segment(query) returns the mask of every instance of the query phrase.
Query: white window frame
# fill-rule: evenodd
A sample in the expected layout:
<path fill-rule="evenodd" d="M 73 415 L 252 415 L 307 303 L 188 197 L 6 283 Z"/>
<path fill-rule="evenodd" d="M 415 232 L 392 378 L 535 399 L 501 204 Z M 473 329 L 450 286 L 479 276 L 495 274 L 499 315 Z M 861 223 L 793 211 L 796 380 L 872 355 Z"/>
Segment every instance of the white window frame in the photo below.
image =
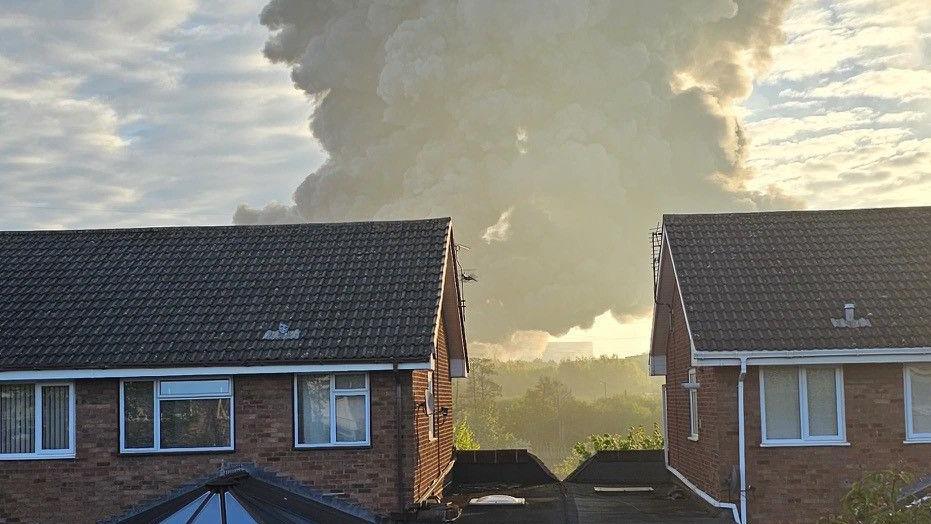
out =
<path fill-rule="evenodd" d="M 699 440 L 700 421 L 698 403 L 698 389 L 699 385 L 697 381 L 697 372 L 695 368 L 690 368 L 688 372 L 688 383 L 689 387 L 687 388 L 689 408 L 689 434 L 688 439 L 694 441 Z"/>
<path fill-rule="evenodd" d="M 428 440 L 433 441 L 437 440 L 436 429 L 436 395 L 434 373 L 433 371 L 427 371 L 427 385 L 424 392 L 425 395 L 424 402 L 425 411 L 427 416 L 428 432 Z"/>
<path fill-rule="evenodd" d="M 74 383 L 69 381 L 54 381 L 52 382 L 26 382 L 25 384 L 31 384 L 35 387 L 34 398 L 34 414 L 35 426 L 34 431 L 35 451 L 31 453 L 16 453 L 0 454 L 0 461 L 9 460 L 40 460 L 73 459 L 76 455 L 76 400 Z M 69 396 L 69 449 L 41 450 L 42 440 L 42 394 L 40 389 L 45 386 L 68 386 Z M 17 384 L 24 384 L 23 382 L 3 382 L 4 385 Z"/>
<path fill-rule="evenodd" d="M 931 443 L 931 433 L 927 432 L 921 433 L 917 433 L 914 431 L 912 411 L 912 401 L 911 372 L 914 365 L 903 365 L 904 402 L 906 435 L 905 443 Z"/>
<path fill-rule="evenodd" d="M 799 391 L 798 395 L 801 438 L 796 439 L 776 438 L 768 438 L 766 427 L 765 380 L 764 371 L 768 366 L 759 366 L 759 387 L 762 447 L 799 446 L 849 446 L 846 437 L 843 365 L 829 366 L 788 366 L 796 369 L 798 376 Z M 835 394 L 838 435 L 834 436 L 810 436 L 807 388 L 807 370 L 812 368 L 832 368 L 835 372 Z"/>
<path fill-rule="evenodd" d="M 371 427 L 370 374 L 361 372 L 349 372 L 347 373 L 302 373 L 294 374 L 293 379 L 293 440 L 295 448 L 299 449 L 318 448 L 366 447 L 371 445 Z M 299 443 L 298 382 L 299 376 L 328 375 L 330 380 L 329 401 L 330 442 L 325 443 Z M 336 436 L 337 429 L 336 418 L 336 396 L 364 396 L 365 411 L 366 437 L 364 441 L 346 442 L 338 442 Z M 335 380 L 337 375 L 354 375 L 363 374 L 365 378 L 365 388 L 341 389 L 337 390 Z"/>
<path fill-rule="evenodd" d="M 119 445 L 121 454 L 184 453 L 235 451 L 235 432 L 234 381 L 229 376 L 212 376 L 210 377 L 172 377 L 163 379 L 146 377 L 142 378 L 126 378 L 120 380 L 119 409 L 119 428 L 120 434 Z M 229 424 L 230 446 L 216 447 L 162 448 L 160 440 L 160 400 L 169 400 L 224 399 L 229 398 L 230 419 Z M 127 448 L 125 444 L 125 386 L 126 382 L 150 382 L 153 386 L 153 447 L 147 448 Z M 160 395 L 160 382 L 192 381 L 203 380 L 225 380 L 229 380 L 229 394 Z"/>

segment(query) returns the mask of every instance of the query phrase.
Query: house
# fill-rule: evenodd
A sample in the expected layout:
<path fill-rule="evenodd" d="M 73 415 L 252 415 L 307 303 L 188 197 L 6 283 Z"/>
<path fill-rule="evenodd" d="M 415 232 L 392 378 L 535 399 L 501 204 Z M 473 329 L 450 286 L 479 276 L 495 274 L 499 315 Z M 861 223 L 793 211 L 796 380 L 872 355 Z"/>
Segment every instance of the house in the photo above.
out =
<path fill-rule="evenodd" d="M 664 399 L 667 468 L 686 486 L 712 504 L 732 513 L 737 522 L 810 522 L 837 509 L 844 494 L 866 472 L 897 468 L 921 474 L 931 469 L 931 207 L 734 214 L 666 215 L 663 220 L 650 354 L 650 373 L 665 376 Z"/>
<path fill-rule="evenodd" d="M 402 516 L 430 497 L 440 496 L 452 463 L 453 444 L 451 379 L 466 376 L 468 365 L 454 242 L 449 218 L 394 222 L 14 232 L 0 234 L 0 522 L 40 522 L 147 521 L 146 515 L 165 515 L 197 498 L 202 511 L 218 510 L 221 499 L 234 511 L 286 498 L 298 506 L 345 516 L 345 522 L 373 521 Z"/>

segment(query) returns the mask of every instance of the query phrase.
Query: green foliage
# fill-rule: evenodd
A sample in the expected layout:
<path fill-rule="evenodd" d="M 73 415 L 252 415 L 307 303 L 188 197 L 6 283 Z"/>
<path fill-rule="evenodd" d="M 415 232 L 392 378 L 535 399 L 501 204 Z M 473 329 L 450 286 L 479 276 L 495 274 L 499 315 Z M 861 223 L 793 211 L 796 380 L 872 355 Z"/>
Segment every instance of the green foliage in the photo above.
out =
<path fill-rule="evenodd" d="M 459 450 L 476 450 L 480 449 L 480 445 L 476 439 L 474 433 L 468 425 L 468 421 L 464 419 L 454 425 L 454 436 L 455 448 Z"/>
<path fill-rule="evenodd" d="M 883 471 L 870 474 L 854 484 L 850 491 L 843 498 L 841 511 L 837 516 L 821 519 L 821 524 L 915 524 L 931 522 L 931 501 L 913 501 L 900 499 L 901 489 L 914 481 L 914 476 L 908 473 L 892 471 Z"/>
<path fill-rule="evenodd" d="M 569 361 L 558 363 L 540 361 L 528 362 L 504 362 L 488 359 L 476 359 L 471 362 L 469 378 L 454 384 L 454 411 L 457 421 L 468 420 L 468 426 L 483 449 L 527 447 L 557 473 L 564 464 L 577 464 L 577 458 L 572 450 L 573 444 L 596 434 L 624 433 L 634 426 L 650 427 L 660 420 L 659 388 L 648 375 L 645 358 L 639 356 L 630 358 L 607 357 Z M 523 390 L 515 391 L 515 384 L 524 384 Z M 505 394 L 506 388 L 515 394 Z M 641 389 L 631 389 L 636 385 Z"/>
<path fill-rule="evenodd" d="M 596 451 L 615 450 L 651 450 L 662 449 L 664 444 L 663 434 L 658 424 L 654 424 L 652 430 L 649 434 L 642 425 L 629 428 L 626 436 L 621 434 L 602 434 L 590 435 L 586 441 L 578 442 L 573 446 L 573 451 L 578 458 L 580 462 L 589 459 Z"/>
<path fill-rule="evenodd" d="M 588 436 L 585 440 L 575 443 L 572 447 L 573 454 L 554 467 L 554 472 L 563 478 L 573 471 L 583 462 L 599 451 L 612 450 L 649 450 L 662 449 L 664 445 L 664 440 L 662 432 L 658 424 L 654 422 L 652 431 L 648 432 L 642 424 L 628 428 L 626 435 L 620 434 L 595 434 Z"/>

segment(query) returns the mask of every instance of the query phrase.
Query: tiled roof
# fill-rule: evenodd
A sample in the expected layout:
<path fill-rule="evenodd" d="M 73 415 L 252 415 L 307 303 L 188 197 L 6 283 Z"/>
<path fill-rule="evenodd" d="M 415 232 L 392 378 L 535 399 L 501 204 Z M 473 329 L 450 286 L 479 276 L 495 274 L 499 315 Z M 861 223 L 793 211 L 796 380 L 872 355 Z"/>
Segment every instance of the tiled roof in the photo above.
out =
<path fill-rule="evenodd" d="M 727 350 L 781 350 L 930 347 L 931 339 L 931 207 L 728 214 L 666 215 L 664 223 L 696 349 L 702 351 Z M 841 321 L 846 303 L 855 303 L 854 319 L 867 319 L 870 326 L 848 327 Z"/>
<path fill-rule="evenodd" d="M 432 352 L 450 224 L 447 218 L 413 221 L 251 226 L 185 227 L 109 230 L 0 232 L 0 370 L 27 369 L 241 365 L 354 361 L 426 360 Z M 287 323 L 287 335 L 276 336 L 280 323 Z"/>

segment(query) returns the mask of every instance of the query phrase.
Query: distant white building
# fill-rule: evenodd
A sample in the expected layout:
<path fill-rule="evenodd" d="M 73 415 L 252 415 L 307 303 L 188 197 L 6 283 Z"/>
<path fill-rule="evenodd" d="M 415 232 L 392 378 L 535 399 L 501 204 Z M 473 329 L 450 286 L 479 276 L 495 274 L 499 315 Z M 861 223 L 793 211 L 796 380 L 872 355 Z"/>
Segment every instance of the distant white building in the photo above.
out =
<path fill-rule="evenodd" d="M 550 341 L 541 356 L 542 360 L 556 361 L 569 360 L 581 357 L 589 358 L 593 356 L 593 343 L 590 341 Z"/>

